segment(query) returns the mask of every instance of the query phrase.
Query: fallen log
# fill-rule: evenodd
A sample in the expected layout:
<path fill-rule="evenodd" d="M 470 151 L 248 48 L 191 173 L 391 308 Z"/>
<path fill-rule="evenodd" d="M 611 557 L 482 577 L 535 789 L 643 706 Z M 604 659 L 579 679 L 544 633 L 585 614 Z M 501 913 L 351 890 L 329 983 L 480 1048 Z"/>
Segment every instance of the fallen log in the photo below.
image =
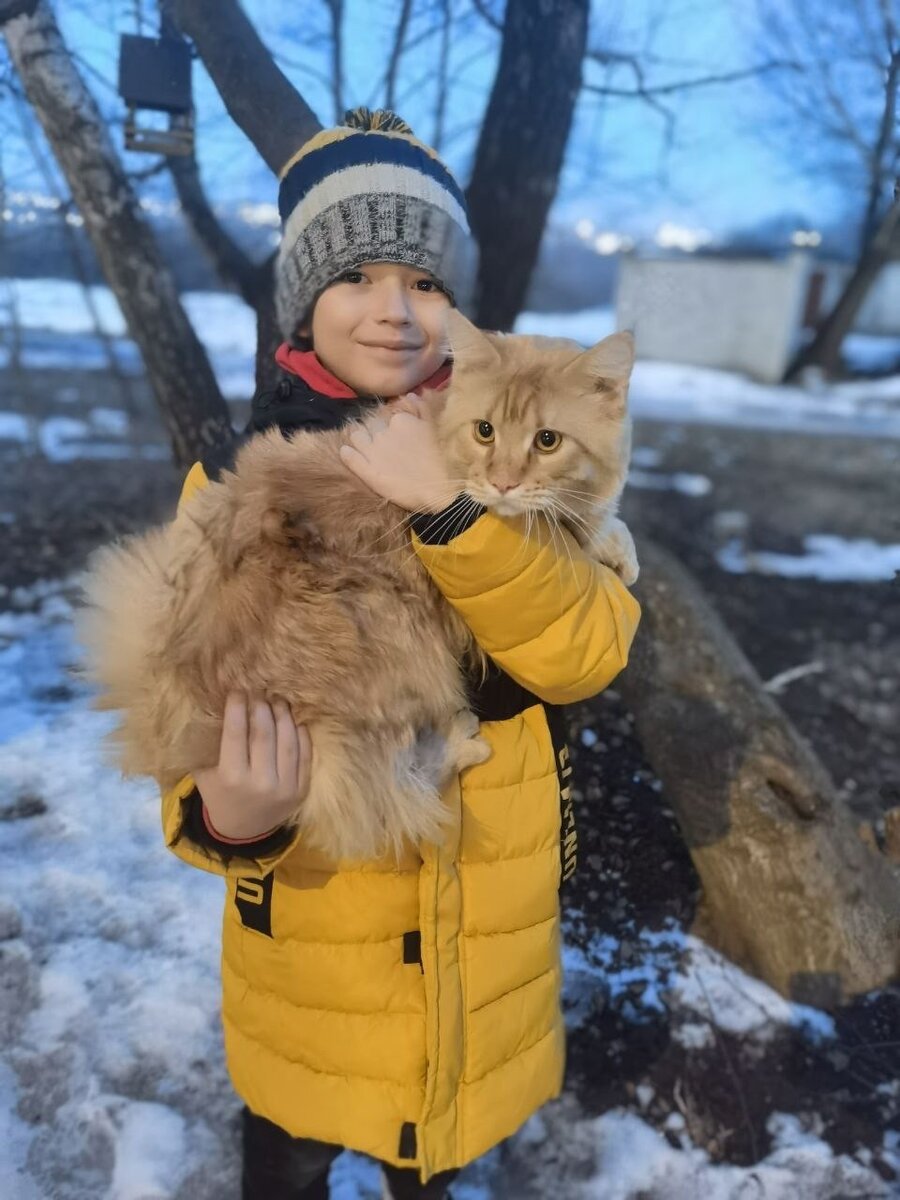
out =
<path fill-rule="evenodd" d="M 717 947 L 789 998 L 827 1008 L 896 979 L 900 966 L 900 871 L 858 833 L 854 816 L 840 800 L 826 769 L 770 695 L 696 581 L 669 553 L 648 539 L 640 539 L 641 577 L 635 589 L 644 610 L 628 667 L 615 685 L 635 716 L 639 737 L 674 811 L 703 885 L 705 929 L 712 928 Z"/>

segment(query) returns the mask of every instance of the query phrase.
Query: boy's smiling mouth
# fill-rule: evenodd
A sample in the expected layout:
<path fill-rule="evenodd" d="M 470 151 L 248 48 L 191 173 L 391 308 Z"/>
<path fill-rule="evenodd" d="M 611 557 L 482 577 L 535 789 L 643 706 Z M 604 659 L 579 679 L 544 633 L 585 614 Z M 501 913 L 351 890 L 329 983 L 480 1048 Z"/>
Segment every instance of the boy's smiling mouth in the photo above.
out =
<path fill-rule="evenodd" d="M 385 350 L 393 352 L 409 352 L 421 349 L 421 345 L 415 345 L 403 343 L 394 344 L 378 343 L 360 343 L 367 348 Z"/>

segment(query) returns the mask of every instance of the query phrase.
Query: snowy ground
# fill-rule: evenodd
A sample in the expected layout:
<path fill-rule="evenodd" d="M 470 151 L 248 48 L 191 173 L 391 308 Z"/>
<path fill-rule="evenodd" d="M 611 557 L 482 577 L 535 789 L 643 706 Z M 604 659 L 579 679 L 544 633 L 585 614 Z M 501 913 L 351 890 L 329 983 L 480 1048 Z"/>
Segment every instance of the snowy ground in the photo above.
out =
<path fill-rule="evenodd" d="M 0 999 L 0 1196 L 23 1200 L 53 1197 L 62 1200 L 202 1200 L 235 1195 L 234 1102 L 225 1079 L 217 1018 L 217 948 L 222 884 L 215 878 L 189 869 L 161 850 L 157 796 L 147 783 L 125 783 L 103 762 L 100 744 L 110 719 L 89 708 L 89 695 L 67 669 L 75 654 L 70 637 L 71 580 L 15 593 L 0 623 Z M 458 1200 L 557 1195 L 569 1200 L 691 1200 L 759 1196 L 769 1200 L 818 1200 L 893 1194 L 880 1176 L 854 1159 L 834 1155 L 809 1120 L 775 1112 L 769 1118 L 774 1149 L 750 1169 L 714 1163 L 693 1144 L 677 1111 L 666 1122 L 672 1142 L 641 1118 L 651 1097 L 638 1087 L 634 1106 L 588 1118 L 570 1093 L 532 1120 L 512 1142 L 467 1170 L 455 1190 Z M 793 1025 L 815 1044 L 834 1036 L 828 1016 L 785 1001 L 673 925 L 664 931 L 632 934 L 638 952 L 627 970 L 611 970 L 617 939 L 605 935 L 566 952 L 568 1022 L 573 1032 L 589 1017 L 598 990 L 614 998 L 640 980 L 646 985 L 632 1009 L 635 1023 L 649 1010 L 667 1013 L 674 1039 L 698 1049 L 726 1030 L 763 1044 L 782 1026 Z M 341 1200 L 375 1200 L 377 1177 L 370 1161 L 346 1154 L 333 1168 L 334 1195 Z M 900 1170 L 900 1136 L 886 1133 L 883 1158 Z M 598 736 L 586 728 L 581 739 L 589 747 Z"/>
<path fill-rule="evenodd" d="M 157 796 L 149 785 L 123 782 L 103 761 L 99 745 L 109 718 L 90 710 L 88 694 L 66 668 L 73 658 L 69 621 L 73 581 L 51 580 L 1 596 L 0 629 L 0 1200 L 223 1200 L 236 1195 L 236 1104 L 225 1078 L 217 1016 L 220 881 L 181 864 L 161 848 Z M 770 1112 L 770 1147 L 764 1159 L 744 1168 L 715 1161 L 690 1134 L 690 1105 L 675 1105 L 660 1129 L 650 1084 L 638 1082 L 631 1102 L 590 1114 L 572 1087 L 513 1140 L 467 1170 L 454 1189 L 457 1200 L 733 1200 L 823 1200 L 900 1196 L 862 1148 L 854 1158 L 831 1151 L 815 1112 Z M 629 929 L 626 956 L 621 935 L 595 934 L 570 910 L 566 1008 L 573 1038 L 589 1026 L 600 999 L 613 1000 L 636 1031 L 647 1019 L 663 1020 L 674 1042 L 697 1055 L 729 1035 L 760 1051 L 788 1028 L 815 1049 L 831 1046 L 836 1032 L 826 1015 L 792 1005 L 724 962 L 677 923 Z M 890 439 L 900 435 L 900 378 L 814 390 L 765 388 L 730 374 L 659 364 L 639 364 L 632 393 L 635 413 L 666 421 Z M 885 535 L 889 522 L 874 523 L 869 537 L 841 499 L 822 523 L 796 533 L 789 548 L 760 549 L 745 511 L 715 511 L 718 571 L 789 580 L 890 580 L 900 565 L 900 548 Z M 81 460 L 167 458 L 164 440 L 137 437 L 129 415 L 108 403 L 85 404 L 78 388 L 61 387 L 46 410 L 36 414 L 18 394 L 0 396 L 0 460 L 17 463 L 36 451 L 67 470 Z M 35 374 L 52 366 L 97 373 L 106 363 L 77 287 L 55 281 L 26 281 L 14 285 L 24 334 L 20 363 Z M 231 296 L 195 295 L 186 300 L 227 394 L 244 397 L 252 388 L 253 326 L 245 307 Z M 629 486 L 670 505 L 708 506 L 718 499 L 713 481 L 675 439 L 666 447 L 637 444 Z M 332 1169 L 333 1194 L 340 1200 L 374 1200 L 378 1192 L 374 1165 L 357 1156 L 344 1155 Z M 518 327 L 594 340 L 611 330 L 611 315 L 603 310 L 558 318 L 524 316 Z M 122 369 L 137 372 L 140 365 L 106 289 L 94 293 Z M 900 1174 L 900 1135 L 887 1131 L 874 1150 Z M 0 536 L 16 517 L 10 500 L 0 510 Z M 589 754 L 599 735 L 586 726 L 580 745 Z M 779 495 L 786 522 L 798 506 Z"/>

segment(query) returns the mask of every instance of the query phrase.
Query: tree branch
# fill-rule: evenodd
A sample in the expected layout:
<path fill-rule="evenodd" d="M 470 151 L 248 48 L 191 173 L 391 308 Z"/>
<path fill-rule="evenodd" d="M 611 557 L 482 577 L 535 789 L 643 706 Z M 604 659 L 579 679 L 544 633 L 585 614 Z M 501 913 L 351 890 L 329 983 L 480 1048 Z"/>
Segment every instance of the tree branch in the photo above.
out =
<path fill-rule="evenodd" d="M 299 147 L 321 129 L 321 123 L 296 89 L 279 69 L 237 0 L 160 0 L 161 11 L 174 20 L 184 35 L 193 41 L 234 122 L 246 135 L 276 175 Z"/>
<path fill-rule="evenodd" d="M 495 17 L 487 7 L 483 0 L 472 0 L 472 5 L 475 11 L 496 31 L 502 33 L 503 29 L 503 21 Z"/>
<path fill-rule="evenodd" d="M 646 100 L 661 95 L 669 95 L 698 88 L 735 82 L 739 80 L 758 76 L 779 69 L 800 70 L 800 64 L 787 60 L 781 60 L 760 64 L 754 67 L 678 81 L 669 84 L 648 86 L 644 84 L 634 89 L 621 88 L 603 85 L 583 84 L 585 90 L 598 94 L 623 98 Z M 596 52 L 589 51 L 587 57 L 603 62 Z M 638 63 L 635 61 L 628 64 L 639 70 Z M 626 56 L 619 56 L 619 61 L 626 61 Z M 639 78 L 643 77 L 641 71 Z"/>
<path fill-rule="evenodd" d="M 449 89 L 448 78 L 450 47 L 450 36 L 452 17 L 450 0 L 440 0 L 441 16 L 441 40 L 438 61 L 434 128 L 432 138 L 433 148 L 440 154 L 444 138 L 447 102 Z"/>
<path fill-rule="evenodd" d="M 331 26 L 331 85 L 335 124 L 340 121 L 345 110 L 343 87 L 343 25 L 344 5 L 343 0 L 324 0 L 330 14 Z"/>
<path fill-rule="evenodd" d="M 402 0 L 400 11 L 385 78 L 385 108 L 394 109 L 397 77 L 400 62 L 402 55 L 412 9 L 412 0 Z"/>

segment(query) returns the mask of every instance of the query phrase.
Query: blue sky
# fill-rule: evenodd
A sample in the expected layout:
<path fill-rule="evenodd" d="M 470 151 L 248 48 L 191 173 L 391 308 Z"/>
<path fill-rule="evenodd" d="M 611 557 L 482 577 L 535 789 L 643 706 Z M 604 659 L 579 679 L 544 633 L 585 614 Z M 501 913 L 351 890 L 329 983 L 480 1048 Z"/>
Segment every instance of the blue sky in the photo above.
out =
<path fill-rule="evenodd" d="M 667 101 L 677 117 L 673 145 L 665 151 L 663 119 L 643 102 L 595 98 L 582 93 L 552 219 L 568 224 L 587 217 L 597 226 L 645 236 L 666 220 L 720 233 L 786 212 L 805 214 L 812 225 L 833 221 L 841 209 L 842 196 L 806 179 L 793 167 L 787 146 L 776 153 L 760 135 L 760 113 L 765 110 L 765 83 L 753 80 L 737 86 L 703 88 Z M 590 44 L 652 55 L 647 79 L 658 84 L 746 67 L 754 58 L 751 4 L 742 7 L 725 0 L 597 0 L 592 9 Z M 201 133 L 199 152 L 204 179 L 216 198 L 228 204 L 274 202 L 276 189 L 272 175 L 228 117 L 200 62 L 195 64 L 195 96 Z M 443 154 L 463 184 L 467 180 L 479 120 L 495 67 L 498 38 L 464 0 L 455 0 L 461 15 L 451 46 L 452 80 L 447 126 L 452 135 Z M 333 108 L 326 81 L 327 61 L 323 45 L 303 45 L 305 38 L 326 32 L 325 4 L 286 5 L 280 0 L 245 0 L 245 7 L 284 68 L 325 124 L 333 122 Z M 378 86 L 397 7 L 364 0 L 348 0 L 345 27 L 348 104 L 379 102 Z M 55 5 L 68 40 L 98 74 L 114 82 L 118 32 L 134 32 L 134 4 L 116 0 Z M 405 56 L 397 107 L 426 141 L 433 133 L 431 76 L 437 55 L 437 38 L 429 39 Z M 4 155 L 9 186 L 22 185 L 27 162 L 11 145 Z M 92 73 L 88 80 L 108 112 L 121 112 L 113 90 Z M 622 68 L 608 82 L 629 87 L 633 76 Z M 588 78 L 602 83 L 601 68 L 588 67 Z M 147 165 L 145 156 L 130 156 L 135 167 Z M 150 16 L 153 6 L 147 1 L 141 7 Z M 427 23 L 420 18 L 414 33 Z"/>

